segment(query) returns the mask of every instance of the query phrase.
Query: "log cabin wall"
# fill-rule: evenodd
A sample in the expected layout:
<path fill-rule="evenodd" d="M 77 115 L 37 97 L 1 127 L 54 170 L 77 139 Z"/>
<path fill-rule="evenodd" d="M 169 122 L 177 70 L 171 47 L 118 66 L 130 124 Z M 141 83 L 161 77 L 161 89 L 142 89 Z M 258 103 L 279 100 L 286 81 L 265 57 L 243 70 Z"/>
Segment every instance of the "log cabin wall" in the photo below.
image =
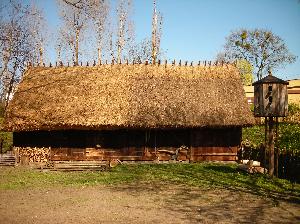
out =
<path fill-rule="evenodd" d="M 35 147 L 39 148 L 46 147 L 51 147 L 51 160 L 106 160 L 115 159 L 137 161 L 165 160 L 165 161 L 173 159 L 185 161 L 188 160 L 192 161 L 215 160 L 236 160 L 237 153 L 241 138 L 241 128 L 224 128 L 216 129 L 208 128 L 206 129 L 173 129 L 165 130 L 161 129 L 157 130 L 152 129 L 148 130 L 131 129 L 94 131 L 74 130 L 54 131 L 40 131 L 14 132 L 13 139 L 15 147 Z"/>
<path fill-rule="evenodd" d="M 233 161 L 237 160 L 237 155 L 241 142 L 242 134 L 242 130 L 241 126 L 236 128 L 208 129 L 199 129 L 191 131 L 191 142 L 190 151 L 191 161 Z"/>

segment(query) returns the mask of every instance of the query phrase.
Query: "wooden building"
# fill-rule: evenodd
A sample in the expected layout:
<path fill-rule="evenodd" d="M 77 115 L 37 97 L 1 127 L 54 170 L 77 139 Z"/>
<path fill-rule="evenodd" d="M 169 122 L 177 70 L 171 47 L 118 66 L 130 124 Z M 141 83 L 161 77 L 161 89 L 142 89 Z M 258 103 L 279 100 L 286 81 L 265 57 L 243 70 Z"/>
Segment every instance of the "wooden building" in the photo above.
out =
<path fill-rule="evenodd" d="M 241 127 L 254 124 L 254 118 L 248 107 L 240 77 L 236 68 L 230 65 L 216 66 L 187 66 L 165 65 L 122 65 L 116 64 L 90 67 L 41 67 L 29 68 L 25 73 L 21 82 L 8 107 L 4 124 L 6 130 L 13 131 L 14 146 L 24 154 L 29 150 L 33 151 L 46 148 L 50 150 L 49 160 L 109 160 L 114 158 L 122 160 L 168 160 L 172 159 L 193 161 L 212 160 L 235 160 L 241 140 Z"/>
<path fill-rule="evenodd" d="M 287 80 L 288 84 L 289 83 L 287 87 L 288 95 L 288 103 L 294 103 L 300 105 L 300 79 L 295 79 L 291 80 Z M 244 90 L 247 98 L 248 104 L 253 104 L 254 102 L 254 86 L 250 85 L 252 86 L 244 86 Z"/>
<path fill-rule="evenodd" d="M 254 89 L 254 116 L 261 117 L 267 117 L 271 116 L 276 117 L 283 117 L 287 116 L 288 110 L 288 101 L 287 86 L 289 83 L 276 77 L 269 73 L 269 75 L 264 78 L 253 83 Z"/>

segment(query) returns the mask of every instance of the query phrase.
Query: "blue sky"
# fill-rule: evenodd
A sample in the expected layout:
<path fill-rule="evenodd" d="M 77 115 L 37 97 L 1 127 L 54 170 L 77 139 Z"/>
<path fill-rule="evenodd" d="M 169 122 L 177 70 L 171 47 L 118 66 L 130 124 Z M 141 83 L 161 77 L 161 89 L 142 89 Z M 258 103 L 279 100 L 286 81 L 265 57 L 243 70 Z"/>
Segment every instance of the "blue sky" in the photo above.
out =
<path fill-rule="evenodd" d="M 229 35 L 231 31 L 241 28 L 266 28 L 271 30 L 283 39 L 290 50 L 294 55 L 298 56 L 297 60 L 294 64 L 288 65 L 284 68 L 274 72 L 276 76 L 285 79 L 291 79 L 300 78 L 300 0 L 157 0 L 157 8 L 163 15 L 163 30 L 161 46 L 166 52 L 166 57 L 171 60 L 179 60 L 179 59 L 191 61 L 206 60 L 214 60 L 215 56 L 222 48 L 225 42 L 225 37 Z M 151 35 L 152 4 L 152 0 L 134 0 L 134 13 L 133 17 L 135 24 L 135 28 L 137 40 L 140 40 Z M 37 2 L 43 7 L 51 29 L 56 29 L 59 23 L 56 5 L 56 0 L 41 0 Z"/>

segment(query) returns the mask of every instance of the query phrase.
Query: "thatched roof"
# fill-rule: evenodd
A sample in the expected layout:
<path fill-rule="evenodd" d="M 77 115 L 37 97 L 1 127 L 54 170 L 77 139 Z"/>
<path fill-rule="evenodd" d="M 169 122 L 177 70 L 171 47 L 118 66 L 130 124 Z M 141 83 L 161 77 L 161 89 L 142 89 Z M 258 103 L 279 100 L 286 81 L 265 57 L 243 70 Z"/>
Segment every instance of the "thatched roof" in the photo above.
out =
<path fill-rule="evenodd" d="M 82 129 L 145 128 L 183 128 L 237 126 L 249 125 L 255 122 L 247 104 L 239 74 L 235 67 L 229 65 L 208 67 L 198 66 L 142 65 L 104 65 L 92 67 L 65 67 L 47 68 L 41 67 L 31 68 L 26 71 L 22 80 L 8 107 L 4 126 L 6 130 L 18 131 L 27 130 Z"/>

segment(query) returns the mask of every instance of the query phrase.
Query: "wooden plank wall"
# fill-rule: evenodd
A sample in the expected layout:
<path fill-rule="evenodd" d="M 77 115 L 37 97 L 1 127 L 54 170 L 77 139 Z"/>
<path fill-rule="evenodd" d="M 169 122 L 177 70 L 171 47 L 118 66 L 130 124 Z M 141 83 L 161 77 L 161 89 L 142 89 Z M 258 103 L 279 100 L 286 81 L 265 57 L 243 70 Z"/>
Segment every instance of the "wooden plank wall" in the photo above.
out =
<path fill-rule="evenodd" d="M 176 151 L 178 151 L 177 160 L 187 161 L 188 160 L 194 161 L 213 160 L 235 160 L 237 153 L 241 138 L 241 128 L 227 128 L 225 129 L 193 129 L 159 130 L 135 130 L 91 131 L 50 131 L 18 132 L 14 133 L 14 146 L 23 147 L 51 147 L 51 159 L 55 161 L 60 160 L 108 160 L 115 159 L 136 161 L 162 160 L 167 161 L 175 158 Z"/>
<path fill-rule="evenodd" d="M 265 83 L 267 84 L 258 85 L 253 88 L 255 88 L 254 93 L 254 105 L 256 106 L 254 109 L 254 115 L 264 117 L 269 116 L 287 116 L 288 98 L 287 89 L 287 85 L 279 84 L 271 84 Z M 269 87 L 273 89 L 270 93 L 269 91 Z M 270 102 L 269 97 L 273 98 L 272 99 L 272 102 Z"/>
<path fill-rule="evenodd" d="M 233 161 L 237 160 L 237 154 L 238 150 L 241 140 L 241 128 L 230 128 L 226 129 L 196 129 L 191 132 L 191 151 L 190 160 L 193 161 Z"/>

